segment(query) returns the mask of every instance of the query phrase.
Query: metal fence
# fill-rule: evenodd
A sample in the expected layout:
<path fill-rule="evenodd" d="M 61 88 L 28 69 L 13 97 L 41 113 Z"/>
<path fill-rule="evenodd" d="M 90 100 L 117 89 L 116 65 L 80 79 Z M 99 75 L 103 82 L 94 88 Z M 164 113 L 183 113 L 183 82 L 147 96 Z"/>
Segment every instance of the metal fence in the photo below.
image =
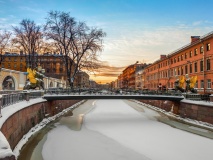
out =
<path fill-rule="evenodd" d="M 11 93 L 13 94 L 3 94 L 2 97 L 2 101 L 1 105 L 3 105 L 0 107 L 4 108 L 5 107 L 21 101 L 25 100 L 25 95 L 22 93 L 13 93 L 15 94 Z"/>
<path fill-rule="evenodd" d="M 31 91 L 27 92 L 29 91 L 25 92 L 24 91 L 20 92 L 7 94 L 2 94 L 1 102 L 1 106 L 0 107 L 3 108 L 10 105 L 17 103 L 21 101 L 27 100 L 27 101 L 34 98 L 38 98 L 43 96 L 44 92 L 42 91 L 35 91 L 29 92 Z"/>
<path fill-rule="evenodd" d="M 186 94 L 182 94 L 185 98 L 189 100 L 200 101 L 210 101 L 210 94 L 188 94 L 184 93 Z"/>

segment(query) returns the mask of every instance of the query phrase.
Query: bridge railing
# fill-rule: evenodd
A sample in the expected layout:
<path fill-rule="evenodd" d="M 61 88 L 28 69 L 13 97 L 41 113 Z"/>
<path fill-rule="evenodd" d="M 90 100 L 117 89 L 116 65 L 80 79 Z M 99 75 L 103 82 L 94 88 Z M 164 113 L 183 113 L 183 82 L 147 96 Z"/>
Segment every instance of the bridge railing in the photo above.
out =
<path fill-rule="evenodd" d="M 209 101 L 210 99 L 210 95 L 208 94 L 201 94 L 185 93 L 179 92 L 181 91 L 169 90 L 162 91 L 156 90 L 117 90 L 108 90 L 82 89 L 71 89 L 57 88 L 53 88 L 51 89 L 47 89 L 45 90 L 45 94 L 56 95 L 60 95 L 58 94 L 65 95 L 63 94 L 74 95 L 162 95 L 175 96 L 179 96 L 183 95 L 186 99 L 200 101 Z"/>
<path fill-rule="evenodd" d="M 162 91 L 146 90 L 142 91 L 126 90 L 121 91 L 101 90 L 82 89 L 67 89 L 59 88 L 56 88 L 52 89 L 46 89 L 44 93 L 47 94 L 53 95 L 53 94 L 57 95 L 61 94 L 76 95 L 148 95 L 167 95 L 180 96 L 183 94 L 180 92 L 174 92 Z"/>

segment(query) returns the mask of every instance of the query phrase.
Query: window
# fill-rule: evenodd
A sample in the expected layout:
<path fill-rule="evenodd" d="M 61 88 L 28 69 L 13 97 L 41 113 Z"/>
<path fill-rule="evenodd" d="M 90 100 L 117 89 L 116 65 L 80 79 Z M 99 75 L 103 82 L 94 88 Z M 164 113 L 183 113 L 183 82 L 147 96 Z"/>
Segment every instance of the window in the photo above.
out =
<path fill-rule="evenodd" d="M 18 67 L 16 66 L 18 65 L 14 64 L 14 68 Z"/>
<path fill-rule="evenodd" d="M 197 62 L 195 62 L 194 65 L 194 72 L 197 72 Z"/>
<path fill-rule="evenodd" d="M 190 73 L 192 73 L 192 64 L 190 64 Z"/>
<path fill-rule="evenodd" d="M 186 64 L 185 69 L 185 74 L 188 74 L 188 66 Z"/>
<path fill-rule="evenodd" d="M 14 62 L 18 61 L 17 60 L 16 56 L 15 58 L 14 56 Z"/>
<path fill-rule="evenodd" d="M 190 51 L 189 57 L 192 57 L 192 51 Z"/>
<path fill-rule="evenodd" d="M 203 71 L 203 60 L 201 60 L 200 63 L 200 71 Z"/>
<path fill-rule="evenodd" d="M 9 62 L 8 64 L 8 68 L 10 68 L 11 67 Z"/>
<path fill-rule="evenodd" d="M 207 43 L 206 46 L 206 50 L 209 51 L 210 51 L 210 43 Z"/>
<path fill-rule="evenodd" d="M 184 58 L 184 55 L 182 53 L 181 58 L 181 62 Z"/>
<path fill-rule="evenodd" d="M 24 67 L 23 66 L 22 62 L 20 65 L 20 68 Z"/>
<path fill-rule="evenodd" d="M 180 56 L 178 56 L 178 63 L 180 60 Z"/>
<path fill-rule="evenodd" d="M 207 79 L 207 88 L 211 88 L 211 79 Z"/>
<path fill-rule="evenodd" d="M 176 63 L 176 58 L 174 58 L 174 63 Z"/>
<path fill-rule="evenodd" d="M 203 46 L 201 46 L 200 49 L 200 54 L 204 53 L 203 52 Z"/>
<path fill-rule="evenodd" d="M 183 67 L 181 67 L 181 75 L 183 75 Z"/>
<path fill-rule="evenodd" d="M 187 53 L 185 53 L 185 59 L 187 59 Z"/>
<path fill-rule="evenodd" d="M 207 59 L 206 64 L 207 62 L 206 66 L 207 65 L 206 67 L 208 67 L 205 69 L 210 70 L 211 66 L 210 65 L 210 59 Z"/>
<path fill-rule="evenodd" d="M 168 77 L 172 77 L 169 75 L 171 75 L 170 70 L 169 68 L 168 73 Z"/>
<path fill-rule="evenodd" d="M 200 88 L 204 88 L 204 81 L 202 79 L 200 82 Z"/>
<path fill-rule="evenodd" d="M 194 54 L 196 57 L 197 53 L 197 49 L 198 48 L 194 49 Z"/>
<path fill-rule="evenodd" d="M 194 88 L 198 88 L 198 81 L 196 81 L 195 86 Z"/>

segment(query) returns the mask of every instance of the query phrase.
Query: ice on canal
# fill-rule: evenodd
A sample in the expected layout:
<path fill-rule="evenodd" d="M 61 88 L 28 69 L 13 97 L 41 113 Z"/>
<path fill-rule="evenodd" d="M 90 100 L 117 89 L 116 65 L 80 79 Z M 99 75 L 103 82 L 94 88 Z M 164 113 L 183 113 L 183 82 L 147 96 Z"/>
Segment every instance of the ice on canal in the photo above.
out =
<path fill-rule="evenodd" d="M 80 160 L 138 160 L 199 160 L 203 159 L 208 160 L 212 160 L 213 154 L 212 150 L 213 146 L 213 140 L 189 133 L 172 127 L 157 121 L 156 116 L 161 116 L 156 112 L 145 107 L 141 106 L 141 113 L 135 110 L 122 100 L 97 100 L 90 103 L 95 106 L 91 111 L 84 116 L 84 122 L 80 131 L 75 131 L 63 125 L 59 125 L 48 134 L 47 139 L 43 147 L 42 154 L 45 160 L 71 159 Z"/>

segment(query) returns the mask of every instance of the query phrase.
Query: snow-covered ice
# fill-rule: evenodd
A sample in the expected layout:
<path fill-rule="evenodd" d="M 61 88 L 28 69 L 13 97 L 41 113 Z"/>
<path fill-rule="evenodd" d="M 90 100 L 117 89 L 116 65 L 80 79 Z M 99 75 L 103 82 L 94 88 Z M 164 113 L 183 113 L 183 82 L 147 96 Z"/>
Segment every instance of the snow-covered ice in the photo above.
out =
<path fill-rule="evenodd" d="M 45 118 L 38 124 L 32 128 L 30 130 L 27 134 L 22 137 L 22 138 L 16 146 L 14 150 L 13 151 L 14 155 L 17 157 L 19 156 L 20 152 L 21 149 L 24 145 L 29 139 L 29 138 L 44 127 L 50 122 L 55 120 L 56 118 L 60 117 L 72 109 L 76 107 L 84 102 L 84 100 L 81 101 L 73 105 L 68 108 L 65 109 L 61 112 L 51 117 Z M 40 100 L 35 101 L 37 102 Z"/>
<path fill-rule="evenodd" d="M 65 126 L 59 125 L 48 133 L 46 142 L 44 143 L 42 154 L 45 160 L 68 159 L 82 160 L 86 159 L 101 160 L 120 159 L 137 160 L 135 159 L 145 160 L 149 159 L 154 160 L 199 160 L 203 159 L 208 160 L 212 160 L 213 154 L 212 150 L 213 146 L 213 140 L 174 128 L 157 121 L 156 116 L 160 116 L 158 113 L 145 107 L 142 107 L 143 112 L 139 112 L 135 110 L 122 100 L 98 100 L 92 103 L 92 99 L 90 102 L 94 105 L 94 109 L 84 116 L 84 122 L 81 131 L 74 131 Z"/>

